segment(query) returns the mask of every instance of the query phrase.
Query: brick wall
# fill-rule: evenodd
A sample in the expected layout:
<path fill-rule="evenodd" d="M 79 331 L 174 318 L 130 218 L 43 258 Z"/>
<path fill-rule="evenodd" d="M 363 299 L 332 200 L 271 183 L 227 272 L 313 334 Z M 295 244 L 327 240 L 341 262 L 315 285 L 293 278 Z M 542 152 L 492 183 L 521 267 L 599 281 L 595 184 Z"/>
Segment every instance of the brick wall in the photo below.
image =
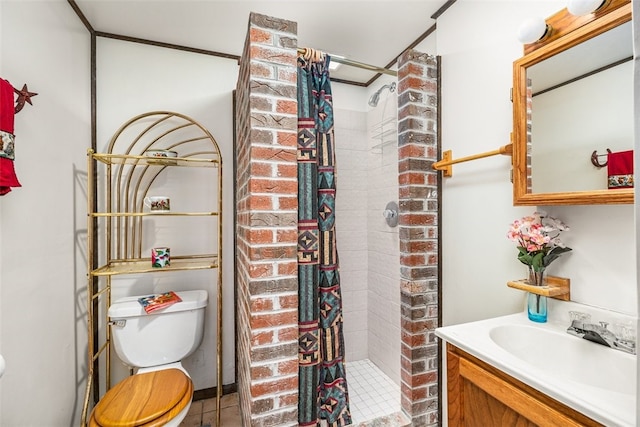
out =
<path fill-rule="evenodd" d="M 240 406 L 244 426 L 297 426 L 298 377 L 297 276 L 297 79 L 296 69 L 297 27 L 296 23 L 252 13 L 249 19 L 248 33 L 242 58 L 236 92 L 237 224 L 237 331 L 238 353 L 237 363 Z"/>
<path fill-rule="evenodd" d="M 438 176 L 431 166 L 437 159 L 437 86 L 438 66 L 436 57 L 408 49 L 398 60 L 398 114 L 399 218 L 401 297 L 401 401 L 403 411 L 411 418 L 413 426 L 438 426 L 438 347 L 434 331 L 438 324 Z"/>
<path fill-rule="evenodd" d="M 296 146 L 297 124 L 296 82 L 297 30 L 296 23 L 251 13 L 236 93 L 237 225 L 237 275 L 238 385 L 244 426 L 297 426 L 298 377 L 297 326 L 297 211 Z M 437 175 L 430 167 L 437 158 L 437 62 L 435 57 L 408 50 L 399 59 L 398 116 L 401 279 L 402 347 L 401 368 L 402 407 L 415 426 L 438 425 L 437 369 L 438 357 L 434 330 L 438 323 L 438 223 Z"/>

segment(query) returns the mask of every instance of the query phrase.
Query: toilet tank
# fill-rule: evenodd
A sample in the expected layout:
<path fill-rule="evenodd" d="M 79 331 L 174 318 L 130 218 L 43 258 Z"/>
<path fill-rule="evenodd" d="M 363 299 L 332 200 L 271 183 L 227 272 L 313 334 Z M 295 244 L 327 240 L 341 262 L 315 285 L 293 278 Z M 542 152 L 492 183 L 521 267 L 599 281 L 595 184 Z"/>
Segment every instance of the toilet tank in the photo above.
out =
<path fill-rule="evenodd" d="M 117 355 L 125 364 L 131 367 L 150 367 L 179 361 L 193 353 L 198 347 L 202 341 L 204 328 L 204 314 L 208 299 L 208 293 L 204 290 L 176 292 L 182 300 L 166 308 L 147 314 L 137 299 L 148 295 L 121 298 L 113 303 L 107 311 L 111 321 L 112 341 Z"/>

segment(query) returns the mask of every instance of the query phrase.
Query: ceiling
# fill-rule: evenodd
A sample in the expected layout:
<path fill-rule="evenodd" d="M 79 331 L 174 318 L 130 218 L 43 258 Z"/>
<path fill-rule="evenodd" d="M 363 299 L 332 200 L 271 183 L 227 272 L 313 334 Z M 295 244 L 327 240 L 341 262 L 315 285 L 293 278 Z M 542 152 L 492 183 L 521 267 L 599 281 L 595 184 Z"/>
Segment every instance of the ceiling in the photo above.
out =
<path fill-rule="evenodd" d="M 633 45 L 632 22 L 629 21 L 581 43 L 565 51 L 537 63 L 527 70 L 527 76 L 532 80 L 532 90 L 534 95 L 542 91 L 548 90 L 582 76 L 586 76 L 602 68 L 606 68 L 621 61 L 631 60 L 633 56 Z"/>
<path fill-rule="evenodd" d="M 435 24 L 434 14 L 437 16 L 456 0 L 283 0 L 277 1 L 241 0 L 68 0 L 71 4 L 75 3 L 95 31 L 216 52 L 229 55 L 240 56 L 244 45 L 250 11 L 297 22 L 298 47 L 311 47 L 363 63 L 385 67 Z M 375 77 L 376 73 L 351 66 L 342 65 L 330 74 L 334 78 L 365 84 Z"/>

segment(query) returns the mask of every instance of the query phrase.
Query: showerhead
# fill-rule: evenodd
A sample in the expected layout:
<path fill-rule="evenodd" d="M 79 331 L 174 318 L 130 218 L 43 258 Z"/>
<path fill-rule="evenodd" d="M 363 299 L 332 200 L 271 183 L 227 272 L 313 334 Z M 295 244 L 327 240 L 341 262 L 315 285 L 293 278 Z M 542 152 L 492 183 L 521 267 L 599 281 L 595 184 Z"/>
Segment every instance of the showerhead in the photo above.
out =
<path fill-rule="evenodd" d="M 368 102 L 368 104 L 372 107 L 376 107 L 379 101 L 380 95 L 380 91 L 376 91 L 371 97 Z"/>
<path fill-rule="evenodd" d="M 368 104 L 372 107 L 376 107 L 379 101 L 381 92 L 386 88 L 389 88 L 389 90 L 392 94 L 395 91 L 396 87 L 396 82 L 391 82 L 393 83 L 389 84 L 383 86 L 374 93 L 370 98 L 368 102 Z"/>

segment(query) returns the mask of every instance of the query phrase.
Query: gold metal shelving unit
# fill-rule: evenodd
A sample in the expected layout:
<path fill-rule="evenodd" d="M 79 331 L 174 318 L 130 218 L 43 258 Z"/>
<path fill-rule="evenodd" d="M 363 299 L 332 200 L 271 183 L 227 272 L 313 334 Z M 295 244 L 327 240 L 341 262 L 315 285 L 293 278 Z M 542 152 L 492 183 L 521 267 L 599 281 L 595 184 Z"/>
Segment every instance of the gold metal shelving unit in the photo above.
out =
<path fill-rule="evenodd" d="M 136 116 L 122 125 L 114 135 L 104 153 L 88 150 L 87 183 L 88 204 L 87 257 L 88 371 L 81 425 L 87 425 L 91 408 L 111 386 L 111 334 L 107 310 L 111 303 L 112 280 L 117 276 L 147 274 L 158 275 L 199 270 L 211 270 L 217 272 L 209 290 L 217 290 L 216 327 L 217 426 L 220 426 L 220 400 L 222 392 L 222 159 L 218 144 L 209 131 L 189 117 L 174 112 L 156 111 Z M 171 254 L 171 265 L 164 268 L 152 268 L 150 256 L 142 255 L 149 229 L 143 225 L 150 219 L 164 221 L 168 218 L 189 219 L 203 217 L 207 224 L 193 239 L 203 239 L 213 247 L 211 253 Z M 205 195 L 196 201 L 206 208 L 195 212 L 178 212 L 154 213 L 145 211 L 144 199 L 151 191 L 159 191 L 174 172 L 179 173 L 185 168 L 205 168 Z M 176 151 L 177 157 L 163 158 L 151 157 L 144 154 L 149 150 L 161 150 Z M 205 334 L 209 330 L 205 324 Z"/>

